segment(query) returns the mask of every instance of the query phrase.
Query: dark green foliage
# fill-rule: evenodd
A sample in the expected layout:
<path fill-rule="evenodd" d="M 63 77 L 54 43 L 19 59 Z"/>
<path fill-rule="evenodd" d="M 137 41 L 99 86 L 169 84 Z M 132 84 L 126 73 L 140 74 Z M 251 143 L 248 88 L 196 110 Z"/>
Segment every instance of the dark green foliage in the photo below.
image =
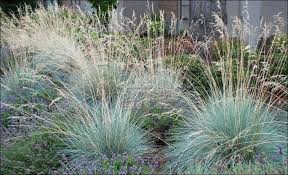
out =
<path fill-rule="evenodd" d="M 22 7 L 26 4 L 32 6 L 30 7 L 35 8 L 37 5 L 38 1 L 36 0 L 1 0 L 0 5 L 2 9 L 3 12 L 8 14 L 12 12 L 17 12 L 17 7 Z"/>
<path fill-rule="evenodd" d="M 143 127 L 149 130 L 153 130 L 157 131 L 164 132 L 168 130 L 172 127 L 178 126 L 182 119 L 177 113 L 173 111 L 169 112 L 165 112 L 165 109 L 164 109 L 160 107 L 154 107 L 154 109 L 151 108 L 146 110 L 150 110 L 150 114 L 146 115 L 144 119 L 143 120 Z"/>
<path fill-rule="evenodd" d="M 167 61 L 166 59 L 166 64 L 174 69 L 179 70 L 182 72 L 183 78 L 183 85 L 186 90 L 196 90 L 201 94 L 207 96 L 210 92 L 210 87 L 211 89 L 210 83 L 208 78 L 209 76 L 206 70 L 207 70 L 206 66 L 208 66 L 201 60 L 202 59 L 194 56 L 195 55 L 184 54 L 180 54 L 182 55 L 177 55 L 173 57 L 168 57 Z M 218 68 L 216 64 L 211 64 L 210 66 L 211 74 L 213 75 L 214 79 L 219 87 L 223 86 L 222 85 L 221 78 L 221 73 Z"/>
<path fill-rule="evenodd" d="M 251 68 L 253 62 L 257 62 L 262 64 L 259 64 L 259 70 L 265 69 L 264 66 L 269 66 L 269 75 L 273 76 L 274 75 L 283 75 L 287 77 L 288 75 L 287 57 L 288 55 L 288 34 L 278 34 L 280 35 L 270 37 L 265 39 L 261 39 L 255 51 L 251 50 L 244 42 L 239 39 L 235 38 L 231 38 L 227 41 L 228 40 L 222 41 L 217 41 L 213 43 L 212 50 L 212 55 L 213 61 L 218 61 L 222 58 L 226 58 L 228 55 L 233 58 L 233 75 L 237 75 L 237 67 L 240 63 L 238 61 L 240 57 L 244 57 L 244 72 Z M 287 78 L 285 82 L 281 82 L 287 85 Z"/>
<path fill-rule="evenodd" d="M 101 13 L 105 13 L 112 9 L 116 8 L 117 6 L 117 0 L 89 0 L 93 6 L 93 7 L 97 9 L 97 10 L 100 9 Z"/>
<path fill-rule="evenodd" d="M 152 17 L 151 21 L 149 25 L 150 25 L 148 31 L 149 29 L 148 33 L 149 31 L 149 36 L 153 38 L 156 38 L 162 35 L 164 35 L 164 22 L 159 19 L 155 17 L 155 18 Z"/>
<path fill-rule="evenodd" d="M 110 16 L 111 17 L 108 12 L 117 7 L 117 0 L 89 0 L 93 7 L 96 8 L 97 12 L 97 14 L 99 18 L 100 19 L 102 24 L 107 28 L 108 26 Z"/>
<path fill-rule="evenodd" d="M 241 57 L 244 57 L 244 60 L 247 61 L 250 59 L 251 59 L 255 58 L 255 54 L 252 53 L 246 46 L 245 42 L 239 39 L 235 38 L 230 38 L 223 41 L 221 40 L 215 41 L 212 46 L 212 57 L 213 61 L 219 61 L 221 57 L 225 56 L 227 57 L 228 55 L 234 59 L 237 60 Z"/>
<path fill-rule="evenodd" d="M 31 137 L 25 138 L 21 140 L 16 141 L 13 145 L 6 148 L 1 148 L 1 155 L 3 156 L 3 160 L 1 162 L 1 167 L 0 174 L 47 174 L 55 170 L 60 166 L 60 162 L 58 156 L 57 157 L 58 148 L 61 147 L 61 142 L 54 136 L 47 134 L 42 135 L 32 135 Z"/>

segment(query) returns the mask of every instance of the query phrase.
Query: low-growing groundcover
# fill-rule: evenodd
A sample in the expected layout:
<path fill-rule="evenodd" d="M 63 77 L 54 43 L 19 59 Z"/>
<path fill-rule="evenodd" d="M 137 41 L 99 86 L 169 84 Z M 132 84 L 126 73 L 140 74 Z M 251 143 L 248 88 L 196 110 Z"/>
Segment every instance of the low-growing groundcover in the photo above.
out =
<path fill-rule="evenodd" d="M 125 154 L 114 154 L 110 157 L 108 157 L 104 154 L 105 155 L 100 156 L 93 162 L 85 162 L 77 163 L 72 167 L 74 168 L 68 167 L 72 164 L 68 164 L 66 168 L 65 165 L 63 169 L 59 170 L 59 172 L 66 174 L 73 174 L 77 172 L 81 174 L 155 174 L 158 170 L 160 165 L 158 161 L 146 159 L 140 156 L 136 157 L 123 153 Z"/>
<path fill-rule="evenodd" d="M 130 24 L 134 21 L 126 18 L 117 25 L 130 32 L 121 33 L 108 30 L 110 26 L 103 26 L 96 14 L 87 14 L 62 8 L 57 10 L 40 7 L 34 11 L 27 7 L 19 17 L 10 17 L 3 15 L 1 30 L 1 43 L 10 47 L 15 56 L 7 59 L 20 64 L 15 65 L 4 62 L 1 66 L 1 120 L 1 135 L 7 135 L 1 144 L 1 174 L 145 174 L 256 174 L 280 174 L 287 173 L 287 111 L 275 104 L 275 98 L 270 98 L 275 89 L 285 89 L 283 70 L 270 71 L 270 64 L 273 69 L 286 63 L 287 50 L 274 48 L 282 47 L 283 43 L 270 46 L 270 52 L 252 51 L 245 44 L 233 45 L 229 36 L 219 39 L 224 46 L 218 47 L 212 51 L 213 59 L 207 64 L 205 55 L 197 53 L 193 55 L 178 53 L 166 55 L 162 45 L 165 41 L 164 30 L 164 14 L 160 13 L 160 22 L 156 20 L 157 30 L 149 29 L 153 23 L 153 15 L 147 14 L 139 24 Z M 193 41 L 204 48 L 215 38 L 207 38 L 207 42 Z M 8 135 L 14 128 L 21 128 L 26 132 Z M 247 31 L 239 31 L 240 42 Z M 183 36 L 170 36 L 170 42 L 175 37 L 181 40 Z M 17 60 L 20 54 L 26 59 Z M 247 25 L 238 21 L 237 25 Z M 170 32 L 174 33 L 172 24 Z M 236 31 L 242 28 L 235 26 Z M 281 82 L 276 77 L 281 77 Z"/>
<path fill-rule="evenodd" d="M 125 153 L 123 154 L 114 154 L 110 157 L 107 157 L 106 154 L 100 155 L 94 162 L 84 161 L 76 162 L 72 164 L 68 161 L 70 157 L 60 153 L 64 146 L 63 142 L 53 135 L 45 134 L 41 135 L 34 135 L 23 140 L 19 140 L 14 143 L 12 147 L 1 147 L 1 165 L 0 174 L 5 174 L 73 174 L 77 173 L 82 174 L 143 174 L 152 174 L 159 170 L 159 162 L 156 160 L 151 160 L 144 157 L 134 157 Z"/>
<path fill-rule="evenodd" d="M 56 139 L 51 135 L 47 134 L 41 135 L 33 135 L 29 137 L 17 141 L 11 146 L 7 147 L 3 145 L 1 147 L 1 168 L 0 170 L 1 174 L 15 174 L 13 173 L 22 174 L 50 174 L 56 170 L 60 167 L 60 160 L 57 153 L 63 144 L 62 144 L 60 140 Z"/>

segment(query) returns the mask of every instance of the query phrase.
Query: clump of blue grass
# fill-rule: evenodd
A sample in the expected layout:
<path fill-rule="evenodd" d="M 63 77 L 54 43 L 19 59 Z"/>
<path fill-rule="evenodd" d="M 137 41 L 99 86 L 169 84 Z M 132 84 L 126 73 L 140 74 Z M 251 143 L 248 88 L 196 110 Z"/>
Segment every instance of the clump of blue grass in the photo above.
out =
<path fill-rule="evenodd" d="M 59 89 L 60 94 L 64 100 L 60 103 L 55 104 L 56 111 L 52 113 L 43 113 L 42 115 L 36 116 L 40 122 L 41 127 L 49 132 L 57 134 L 63 142 L 66 147 L 61 152 L 68 156 L 72 165 L 80 164 L 78 162 L 92 162 L 96 160 L 101 156 L 106 155 L 108 158 L 114 154 L 122 154 L 126 153 L 135 156 L 141 156 L 149 152 L 152 148 L 147 132 L 141 129 L 139 120 L 131 120 L 132 116 L 131 108 L 132 104 L 128 102 L 122 101 L 120 96 L 112 104 L 103 92 L 101 100 L 94 100 L 93 103 L 79 100 L 73 93 Z"/>
<path fill-rule="evenodd" d="M 41 103 L 45 101 L 44 97 L 41 99 L 39 94 L 45 94 L 45 90 L 48 86 L 45 85 L 44 80 L 46 76 L 41 74 L 38 69 L 34 67 L 31 63 L 28 62 L 29 56 L 24 53 L 22 54 L 24 55 L 18 56 L 12 54 L 5 57 L 1 62 L 0 68 L 2 72 L 1 77 L 1 103 L 5 106 L 15 106 L 15 105 L 19 107 L 27 105 L 27 103 Z"/>
<path fill-rule="evenodd" d="M 274 155 L 279 145 L 285 147 L 282 152 L 283 155 L 287 155 L 287 127 L 287 121 L 277 121 L 276 116 L 279 116 L 279 111 L 260 102 L 255 101 L 248 97 L 238 98 L 240 97 L 224 96 L 219 99 L 210 99 L 199 111 L 195 111 L 192 118 L 189 119 L 186 125 L 173 133 L 172 142 L 167 151 L 170 162 L 171 169 L 177 172 L 181 172 L 199 162 L 203 163 L 207 168 L 221 162 L 236 162 L 253 160 L 256 154 Z"/>
<path fill-rule="evenodd" d="M 72 92 L 79 97 L 84 98 L 83 100 L 88 101 L 98 100 L 101 101 L 101 97 L 103 93 L 107 94 L 110 98 L 117 98 L 117 96 L 122 90 L 126 80 L 128 79 L 129 75 L 126 70 L 125 71 L 120 63 L 113 62 L 103 61 L 96 63 L 92 63 L 84 69 L 77 71 L 71 75 L 69 81 L 67 85 Z"/>

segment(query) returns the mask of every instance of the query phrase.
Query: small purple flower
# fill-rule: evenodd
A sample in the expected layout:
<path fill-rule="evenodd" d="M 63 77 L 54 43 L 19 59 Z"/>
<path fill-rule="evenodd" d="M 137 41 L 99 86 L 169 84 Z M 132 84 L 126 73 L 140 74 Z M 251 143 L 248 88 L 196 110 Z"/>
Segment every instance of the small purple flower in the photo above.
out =
<path fill-rule="evenodd" d="M 124 171 L 120 171 L 119 174 L 120 175 L 126 175 L 128 174 Z"/>
<path fill-rule="evenodd" d="M 279 146 L 278 147 L 278 154 L 281 154 L 282 156 L 283 152 L 283 146 L 281 145 Z"/>
<path fill-rule="evenodd" d="M 127 173 L 127 169 L 123 167 L 122 167 L 119 173 L 119 175 L 126 175 Z"/>
<path fill-rule="evenodd" d="M 158 169 L 160 165 L 159 161 L 155 161 L 153 165 L 154 167 L 154 169 Z"/>
<path fill-rule="evenodd" d="M 95 169 L 93 167 L 91 168 L 92 167 L 88 168 L 88 174 L 95 174 Z"/>
<path fill-rule="evenodd" d="M 113 175 L 113 171 L 111 170 L 109 170 L 108 175 Z"/>
<path fill-rule="evenodd" d="M 117 160 L 116 157 L 112 157 L 110 160 L 110 164 L 111 162 L 112 164 Z"/>
<path fill-rule="evenodd" d="M 141 158 L 140 157 L 137 161 L 137 163 L 141 165 L 145 165 L 145 160 L 144 160 Z"/>
<path fill-rule="evenodd" d="M 137 170 L 137 167 L 135 165 L 131 167 L 129 167 L 128 172 L 128 173 L 135 174 Z"/>
<path fill-rule="evenodd" d="M 142 160 L 143 159 L 139 156 L 137 156 L 137 160 L 136 158 L 138 164 L 140 164 Z"/>
<path fill-rule="evenodd" d="M 122 157 L 122 158 L 124 161 L 124 162 L 128 160 L 128 154 L 126 153 L 124 153 Z"/>
<path fill-rule="evenodd" d="M 149 163 L 148 165 L 149 169 L 153 171 L 154 170 L 154 166 L 153 165 Z"/>
<path fill-rule="evenodd" d="M 260 154 L 256 154 L 255 158 L 257 159 L 255 160 L 261 163 L 262 163 L 262 158 Z"/>
<path fill-rule="evenodd" d="M 277 161 L 277 156 L 276 155 L 272 155 L 271 158 L 271 160 L 275 161 L 276 159 Z"/>

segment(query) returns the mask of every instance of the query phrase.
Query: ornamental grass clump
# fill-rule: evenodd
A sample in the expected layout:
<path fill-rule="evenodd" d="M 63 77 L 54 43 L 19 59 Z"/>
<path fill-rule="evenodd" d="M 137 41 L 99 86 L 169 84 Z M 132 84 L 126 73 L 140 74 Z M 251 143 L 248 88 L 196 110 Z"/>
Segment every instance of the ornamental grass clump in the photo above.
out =
<path fill-rule="evenodd" d="M 37 67 L 46 68 L 42 70 L 48 74 L 52 74 L 61 76 L 65 73 L 70 73 L 86 66 L 85 60 L 86 56 L 85 52 L 83 50 L 83 45 L 77 38 L 80 31 L 82 34 L 84 29 L 78 26 L 86 26 L 84 30 L 89 30 L 87 24 L 88 19 L 84 20 L 82 13 L 76 13 L 71 10 L 64 9 L 54 10 L 46 10 L 42 6 L 34 11 L 33 11 L 29 5 L 22 9 L 18 9 L 19 13 L 18 15 L 12 15 L 12 17 L 7 16 L 1 12 L 2 17 L 1 22 L 1 43 L 10 47 L 13 53 L 20 54 L 24 52 L 28 54 L 30 58 L 28 59 Z"/>
<path fill-rule="evenodd" d="M 168 100 L 170 98 L 175 98 L 178 93 L 179 93 L 179 89 L 181 88 L 181 82 L 178 74 L 174 71 L 167 68 L 162 65 L 163 66 L 159 65 L 157 67 L 153 68 L 136 69 L 131 76 L 128 82 L 127 87 L 128 88 L 131 95 L 136 95 L 139 99 L 151 101 L 154 100 L 163 102 L 164 99 Z"/>
<path fill-rule="evenodd" d="M 35 113 L 37 109 L 39 107 L 46 106 L 53 97 L 49 98 L 49 94 L 54 90 L 50 89 L 48 90 L 49 85 L 47 81 L 45 81 L 45 76 L 40 74 L 39 70 L 35 69 L 32 64 L 28 62 L 29 57 L 24 53 L 19 56 L 13 55 L 12 53 L 2 57 L 0 68 L 2 73 L 1 76 L 1 85 L 0 83 L 1 91 L 1 114 L 3 117 L 2 119 L 6 120 L 9 114 L 8 118 L 13 118 L 13 115 L 20 115 L 23 111 L 30 112 L 34 110 Z"/>
<path fill-rule="evenodd" d="M 51 113 L 44 113 L 36 117 L 38 119 L 40 127 L 59 136 L 66 148 L 60 152 L 67 156 L 71 165 L 81 164 L 83 162 L 95 162 L 100 156 L 105 155 L 110 158 L 113 154 L 122 154 L 126 153 L 135 156 L 141 156 L 147 153 L 152 148 L 149 140 L 148 133 L 140 128 L 139 120 L 132 120 L 131 104 L 121 100 L 121 95 L 112 103 L 109 102 L 109 98 L 103 93 L 101 100 L 94 100 L 93 103 L 87 103 L 70 92 L 59 89 L 61 96 L 65 99 L 61 102 L 55 104 L 56 111 Z"/>
<path fill-rule="evenodd" d="M 273 58 L 274 53 L 273 43 L 264 55 L 261 50 L 254 50 L 245 42 L 245 37 L 248 37 L 251 31 L 251 25 L 246 21 L 242 23 L 236 18 L 234 28 L 233 37 L 237 36 L 240 37 L 240 46 L 234 45 L 229 34 L 222 31 L 228 31 L 222 26 L 216 26 L 217 32 L 222 32 L 222 37 L 218 38 L 226 47 L 221 47 L 216 43 L 216 58 L 214 58 L 216 69 L 219 73 L 215 74 L 214 66 L 203 64 L 203 75 L 208 80 L 209 92 L 205 98 L 201 98 L 197 103 L 191 99 L 186 99 L 190 112 L 184 114 L 184 124 L 171 132 L 171 140 L 166 152 L 168 160 L 167 164 L 167 169 L 172 173 L 193 173 L 188 171 L 193 167 L 201 165 L 201 173 L 208 172 L 219 165 L 225 165 L 225 169 L 240 163 L 247 164 L 256 160 L 256 155 L 267 156 L 271 161 L 281 146 L 283 157 L 287 155 L 287 117 L 287 112 L 280 107 L 285 105 L 285 101 L 280 104 L 282 106 L 275 105 L 279 98 L 284 98 L 274 93 L 276 90 L 283 89 L 285 94 L 285 87 L 279 83 L 281 79 L 274 77 L 280 77 L 281 72 L 271 73 L 269 65 L 275 64 L 281 67 L 287 60 L 287 50 L 283 50 L 276 63 Z M 278 30 L 280 24 L 271 24 L 269 28 L 266 24 L 262 29 L 261 36 L 265 38 L 268 34 L 274 32 L 275 38 L 282 33 Z M 284 167 L 283 161 L 278 159 L 274 159 L 280 166 Z M 198 81 L 191 81 L 192 85 Z"/>
<path fill-rule="evenodd" d="M 143 116 L 139 120 L 143 120 L 142 127 L 151 132 L 160 132 L 164 133 L 180 120 L 181 120 L 181 116 L 187 106 L 183 97 L 182 86 L 181 78 L 177 72 L 166 67 L 161 63 L 155 63 L 156 66 L 152 68 L 136 69 L 131 75 L 128 80 L 126 85 L 127 91 L 125 98 L 133 100 L 134 106 L 133 110 L 136 114 L 136 117 Z M 153 136 L 163 141 L 163 138 L 158 137 L 157 134 Z"/>
<path fill-rule="evenodd" d="M 273 156 L 277 151 L 278 146 L 286 146 L 287 144 L 286 128 L 287 122 L 283 121 L 277 121 L 276 118 L 279 114 L 277 109 L 272 109 L 264 103 L 258 102 L 248 97 L 239 98 L 231 96 L 226 97 L 224 96 L 219 99 L 212 99 L 204 105 L 201 111 L 194 113 L 193 119 L 174 134 L 172 139 L 173 143 L 169 149 L 168 153 L 173 159 L 172 167 L 176 168 L 175 170 L 180 172 L 191 166 L 195 166 L 198 162 L 203 163 L 204 166 L 209 167 L 221 162 L 232 163 L 253 160 L 257 154 L 263 154 L 269 156 Z M 287 155 L 287 152 L 283 150 L 283 154 Z"/>
<path fill-rule="evenodd" d="M 87 102 L 95 100 L 101 101 L 102 96 L 104 92 L 108 96 L 113 100 L 120 94 L 123 89 L 125 85 L 125 81 L 127 80 L 129 75 L 120 63 L 116 63 L 110 62 L 101 62 L 92 64 L 85 69 L 84 70 L 80 70 L 72 74 L 69 81 L 67 85 L 68 87 L 75 95 L 78 94 L 78 97 L 84 97 Z"/>
<path fill-rule="evenodd" d="M 155 153 L 151 143 L 160 143 L 150 138 L 157 138 L 168 145 L 165 154 L 167 158 L 167 170 L 172 173 L 210 172 L 222 167 L 226 172 L 245 172 L 236 165 L 245 166 L 266 158 L 283 167 L 283 157 L 287 156 L 287 111 L 282 110 L 280 100 L 287 91 L 287 87 L 282 83 L 286 75 L 281 73 L 282 68 L 287 61 L 287 50 L 282 41 L 278 39 L 280 25 L 265 25 L 261 34 L 264 44 L 268 33 L 274 32 L 276 40 L 268 47 L 260 46 L 254 50 L 245 42 L 251 31 L 251 27 L 246 20 L 236 19 L 232 38 L 227 35 L 225 26 L 215 14 L 215 26 L 218 38 L 207 38 L 207 43 L 193 40 L 192 45 L 185 49 L 179 40 L 185 39 L 186 35 L 174 40 L 173 35 L 166 44 L 164 36 L 164 14 L 160 11 L 160 21 L 153 21 L 151 15 L 144 15 L 136 25 L 136 18 L 128 19 L 118 16 L 122 20 L 115 20 L 112 11 L 111 23 L 103 25 L 97 16 L 63 8 L 46 10 L 43 6 L 33 11 L 28 7 L 19 10 L 19 15 L 11 18 L 4 15 L 1 21 L 1 44 L 9 46 L 16 55 L 27 54 L 27 59 L 23 65 L 1 70 L 3 74 L 3 84 L 1 79 L 1 86 L 6 89 L 0 93 L 9 101 L 11 90 L 21 94 L 29 89 L 28 98 L 33 97 L 41 90 L 54 92 L 52 96 L 48 96 L 50 100 L 43 104 L 47 108 L 27 111 L 21 108 L 16 109 L 24 115 L 18 117 L 30 119 L 37 129 L 35 134 L 49 133 L 64 145 L 57 154 L 64 154 L 67 159 L 68 173 L 98 173 L 96 168 L 101 167 L 100 173 L 117 173 L 142 172 L 142 163 L 134 163 L 141 167 L 134 167 L 125 157 L 150 156 Z M 154 165 L 146 164 L 147 173 L 155 173 Z M 20 101 L 20 106 L 26 106 L 39 101 Z M 171 35 L 175 29 L 176 20 L 171 19 Z M 211 45 L 214 45 L 210 57 L 206 59 Z M 279 65 L 282 66 L 276 71 L 270 71 Z M 274 60 L 276 50 L 278 61 Z M 233 37 L 239 37 L 234 42 Z M 186 50 L 185 54 L 179 53 Z M 117 160 L 123 158 L 123 162 Z"/>

